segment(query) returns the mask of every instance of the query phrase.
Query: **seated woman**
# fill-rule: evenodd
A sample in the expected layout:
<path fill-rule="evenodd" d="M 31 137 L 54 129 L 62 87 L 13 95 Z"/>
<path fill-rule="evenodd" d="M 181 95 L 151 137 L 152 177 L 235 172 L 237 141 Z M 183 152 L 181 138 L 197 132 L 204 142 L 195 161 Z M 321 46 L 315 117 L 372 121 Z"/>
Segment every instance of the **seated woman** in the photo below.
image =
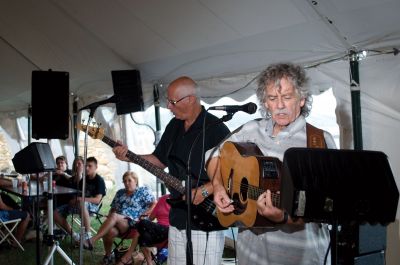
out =
<path fill-rule="evenodd" d="M 16 232 L 15 237 L 20 243 L 22 243 L 23 237 L 30 220 L 31 220 L 30 215 L 26 212 L 25 211 L 15 210 L 4 203 L 0 196 L 0 220 L 4 222 L 17 219 L 21 219 L 21 222 L 18 224 Z"/>
<path fill-rule="evenodd" d="M 148 219 L 143 219 L 138 222 L 135 226 L 139 235 L 138 241 L 133 240 L 129 249 L 119 261 L 116 265 L 124 265 L 132 263 L 132 254 L 135 250 L 138 242 L 146 260 L 146 264 L 152 264 L 152 260 L 150 247 L 152 247 L 158 244 L 165 242 L 168 238 L 169 217 L 170 205 L 165 201 L 169 198 L 169 194 L 168 194 L 161 197 L 160 198 L 150 215 Z M 152 222 L 153 220 L 157 220 L 158 223 Z"/>
<path fill-rule="evenodd" d="M 143 215 L 148 215 L 155 205 L 155 199 L 151 191 L 148 187 L 138 187 L 138 176 L 133 172 L 129 171 L 123 174 L 123 183 L 125 188 L 118 190 L 111 204 L 111 208 L 105 221 L 101 226 L 97 234 L 85 242 L 85 248 L 92 249 L 95 242 L 101 238 L 103 238 L 103 242 L 105 251 L 105 255 L 103 259 L 103 264 L 110 264 L 112 260 L 111 254 L 113 241 L 115 237 L 124 235 L 128 231 L 129 227 L 137 221 Z M 135 235 L 132 241 L 137 241 L 137 236 Z"/>

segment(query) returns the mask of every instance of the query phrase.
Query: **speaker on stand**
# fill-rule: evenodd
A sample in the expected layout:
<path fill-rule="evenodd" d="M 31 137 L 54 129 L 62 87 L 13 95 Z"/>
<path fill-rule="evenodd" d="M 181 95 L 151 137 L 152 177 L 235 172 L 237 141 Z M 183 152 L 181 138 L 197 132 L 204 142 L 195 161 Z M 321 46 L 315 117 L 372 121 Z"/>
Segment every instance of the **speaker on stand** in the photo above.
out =
<path fill-rule="evenodd" d="M 32 119 L 32 137 L 35 139 L 67 139 L 69 135 L 69 73 L 61 71 L 32 71 L 32 84 L 31 97 Z M 73 262 L 62 249 L 54 238 L 53 229 L 53 201 L 52 172 L 55 168 L 55 164 L 54 157 L 48 144 L 40 143 L 32 143 L 15 155 L 13 162 L 18 173 L 18 167 L 20 172 L 25 171 L 29 173 L 49 172 L 48 192 L 43 194 L 47 199 L 48 233 L 45 238 L 46 243 L 49 248 L 49 253 L 45 260 L 44 264 L 53 264 L 53 256 L 56 251 L 61 255 L 68 264 L 74 264 Z M 39 178 L 37 178 L 37 211 L 36 215 L 37 237 L 37 264 L 40 264 L 39 231 L 39 217 L 38 213 L 39 199 Z M 51 168 L 45 166 L 51 164 Z"/>
<path fill-rule="evenodd" d="M 116 107 L 117 111 L 117 115 L 120 115 L 144 110 L 142 87 L 140 73 L 138 70 L 116 70 L 112 71 L 111 70 L 114 93 L 117 97 Z"/>
<path fill-rule="evenodd" d="M 34 139 L 67 139 L 69 135 L 69 72 L 54 71 L 48 70 L 50 71 L 32 71 L 32 88 L 31 92 L 32 120 L 32 135 Z M 57 117 L 52 119 L 50 117 L 50 112 L 52 117 Z"/>
<path fill-rule="evenodd" d="M 44 264 L 47 265 L 52 261 L 54 252 L 57 251 L 69 265 L 75 264 L 72 261 L 60 247 L 57 241 L 54 240 L 53 231 L 53 196 L 52 177 L 52 173 L 56 168 L 55 160 L 48 143 L 33 142 L 16 154 L 12 160 L 15 170 L 21 174 L 31 174 L 36 173 L 38 177 L 40 172 L 49 172 L 48 192 L 43 194 L 47 199 L 48 223 L 48 234 L 46 237 L 46 242 L 50 249 L 49 255 L 47 257 Z M 35 225 L 36 229 L 36 265 L 40 264 L 40 239 L 39 232 L 40 234 L 39 200 L 40 195 L 39 192 L 39 178 L 37 178 L 36 189 Z"/>

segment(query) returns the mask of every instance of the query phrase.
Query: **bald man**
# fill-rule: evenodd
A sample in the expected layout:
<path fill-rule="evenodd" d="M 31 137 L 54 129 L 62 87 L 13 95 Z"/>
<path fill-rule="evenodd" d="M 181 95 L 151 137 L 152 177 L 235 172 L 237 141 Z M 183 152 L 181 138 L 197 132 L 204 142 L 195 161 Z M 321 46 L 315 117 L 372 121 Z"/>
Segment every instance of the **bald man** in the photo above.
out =
<path fill-rule="evenodd" d="M 193 79 L 183 76 L 170 83 L 167 92 L 167 106 L 175 117 L 169 122 L 161 139 L 154 152 L 148 155 L 141 156 L 158 167 L 164 169 L 168 167 L 169 173 L 180 180 L 186 180 L 188 160 L 193 183 L 192 196 L 193 204 L 198 205 L 213 193 L 213 188 L 204 169 L 204 155 L 205 151 L 215 146 L 229 134 L 229 129 L 214 116 L 206 111 L 201 104 L 198 94 L 198 87 Z M 193 264 L 221 264 L 222 255 L 224 246 L 224 235 L 222 230 L 207 232 L 201 231 L 200 226 L 193 222 L 192 224 Z M 170 227 L 169 231 L 168 264 L 180 265 L 186 265 L 186 219 L 187 214 L 186 207 L 180 207 L 172 205 L 169 217 Z M 113 150 L 117 158 L 124 161 L 129 161 L 126 156 L 128 148 L 123 145 L 114 148 Z M 171 199 L 182 199 L 182 195 L 171 188 Z M 211 216 L 202 215 L 203 221 L 207 222 Z M 205 130 L 205 135 L 203 144 L 203 130 Z"/>

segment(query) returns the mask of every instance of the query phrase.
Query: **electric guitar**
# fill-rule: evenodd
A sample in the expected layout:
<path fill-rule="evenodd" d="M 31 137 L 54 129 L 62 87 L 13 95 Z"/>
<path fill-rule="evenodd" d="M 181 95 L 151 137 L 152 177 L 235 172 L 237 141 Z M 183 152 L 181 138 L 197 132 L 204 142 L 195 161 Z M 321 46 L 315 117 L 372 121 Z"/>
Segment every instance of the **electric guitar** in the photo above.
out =
<path fill-rule="evenodd" d="M 280 202 L 280 196 L 279 194 L 282 163 L 278 158 L 272 157 L 265 157 L 257 146 L 253 143 L 239 143 L 226 141 L 221 150 L 221 175 L 223 183 L 228 195 L 232 199 L 235 210 L 230 213 L 223 213 L 217 210 L 217 217 L 222 226 L 228 227 L 240 223 L 246 227 L 262 227 L 274 225 L 264 217 L 258 214 L 257 209 L 257 198 L 268 189 L 271 191 L 272 201 L 273 205 L 279 208 Z"/>
<path fill-rule="evenodd" d="M 220 225 L 216 216 L 216 206 L 213 201 L 212 196 L 208 196 L 200 205 L 192 205 L 192 221 L 195 226 L 204 231 L 210 231 L 226 229 Z M 162 169 L 158 167 L 136 154 L 128 150 L 126 157 L 132 162 L 139 165 L 164 182 L 168 187 L 172 188 L 183 195 L 186 194 L 186 190 L 179 179 L 169 174 Z M 102 128 L 88 126 L 88 134 L 94 139 L 99 139 L 101 140 L 112 148 L 119 145 L 117 142 L 104 135 L 104 129 Z M 186 204 L 184 200 L 169 200 L 169 203 L 177 207 L 186 207 Z M 77 128 L 85 132 L 87 125 L 78 124 Z"/>

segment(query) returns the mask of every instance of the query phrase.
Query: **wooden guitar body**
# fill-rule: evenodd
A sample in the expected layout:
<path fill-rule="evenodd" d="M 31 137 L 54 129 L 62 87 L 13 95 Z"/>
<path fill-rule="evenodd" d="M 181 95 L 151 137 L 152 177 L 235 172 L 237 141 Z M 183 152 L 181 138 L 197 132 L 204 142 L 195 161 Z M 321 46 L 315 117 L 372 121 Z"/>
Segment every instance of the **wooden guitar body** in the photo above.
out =
<path fill-rule="evenodd" d="M 228 195 L 233 201 L 235 208 L 234 212 L 228 214 L 217 212 L 218 219 L 221 224 L 226 227 L 241 224 L 247 227 L 272 226 L 268 220 L 257 213 L 257 200 L 259 196 L 268 189 L 273 193 L 273 202 L 276 207 L 279 207 L 279 194 L 277 194 L 280 188 L 280 181 L 281 163 L 278 158 L 270 157 L 264 157 L 258 147 L 253 143 L 242 143 L 226 142 L 221 149 L 221 171 L 223 184 L 226 189 Z"/>

